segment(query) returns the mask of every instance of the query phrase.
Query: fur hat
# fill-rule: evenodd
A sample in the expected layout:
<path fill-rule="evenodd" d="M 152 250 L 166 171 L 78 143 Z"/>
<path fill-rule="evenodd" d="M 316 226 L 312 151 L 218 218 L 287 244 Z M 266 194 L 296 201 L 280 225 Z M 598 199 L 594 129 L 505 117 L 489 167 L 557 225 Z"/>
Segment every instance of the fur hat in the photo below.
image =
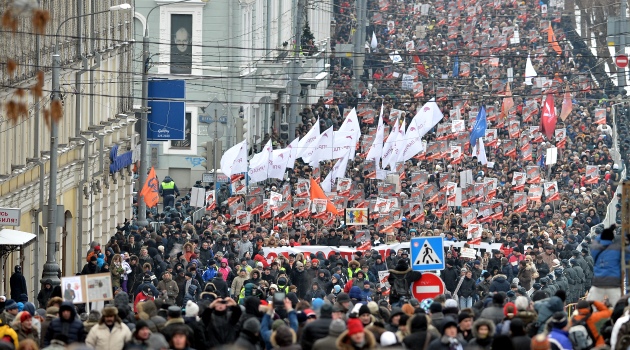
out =
<path fill-rule="evenodd" d="M 118 310 L 116 307 L 110 306 L 108 306 L 102 309 L 102 317 L 106 317 L 117 316 L 118 314 Z"/>

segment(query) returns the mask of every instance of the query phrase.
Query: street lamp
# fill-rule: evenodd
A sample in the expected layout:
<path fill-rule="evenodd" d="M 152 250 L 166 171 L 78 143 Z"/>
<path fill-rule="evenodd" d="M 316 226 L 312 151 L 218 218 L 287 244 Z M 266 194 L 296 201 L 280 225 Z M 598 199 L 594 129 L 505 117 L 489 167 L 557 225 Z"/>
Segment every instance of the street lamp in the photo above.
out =
<path fill-rule="evenodd" d="M 149 54 L 149 35 L 148 31 L 149 17 L 153 10 L 162 6 L 169 5 L 191 1 L 192 0 L 181 0 L 157 5 L 150 9 L 146 17 L 146 23 L 143 37 L 142 56 L 142 92 L 140 130 L 140 167 L 138 177 L 139 186 L 138 187 L 138 213 L 136 223 L 137 226 L 144 227 L 148 225 L 146 217 L 146 203 L 143 196 L 139 194 L 147 179 L 148 172 L 147 155 L 147 150 L 148 142 L 147 138 L 148 128 L 148 76 L 150 55 Z"/>
<path fill-rule="evenodd" d="M 56 198 L 57 186 L 58 156 L 59 133 L 58 124 L 54 119 L 51 114 L 50 132 L 51 136 L 50 147 L 50 180 L 48 204 L 47 245 L 46 263 L 44 264 L 43 273 L 41 281 L 43 284 L 47 279 L 51 279 L 54 285 L 59 285 L 60 281 L 58 277 L 59 266 L 55 258 L 57 239 L 56 235 L 57 227 L 57 202 Z M 113 11 L 126 10 L 132 7 L 127 3 L 113 6 L 107 10 L 70 17 L 61 22 L 58 27 L 55 36 L 54 52 L 52 58 L 52 102 L 51 106 L 57 102 L 61 101 L 60 82 L 61 61 L 59 51 L 59 33 L 63 25 L 71 20 L 87 16 Z"/>

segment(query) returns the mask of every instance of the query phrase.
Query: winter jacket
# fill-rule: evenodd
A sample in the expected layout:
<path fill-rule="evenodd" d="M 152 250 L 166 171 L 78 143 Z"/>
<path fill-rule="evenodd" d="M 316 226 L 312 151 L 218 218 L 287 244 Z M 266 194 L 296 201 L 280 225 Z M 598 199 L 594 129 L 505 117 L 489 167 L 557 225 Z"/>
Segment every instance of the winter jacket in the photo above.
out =
<path fill-rule="evenodd" d="M 10 283 L 11 299 L 14 299 L 16 302 L 20 300 L 20 296 L 23 294 L 28 294 L 28 292 L 25 278 L 21 272 L 14 272 L 10 278 Z"/>
<path fill-rule="evenodd" d="M 468 344 L 469 347 L 473 348 L 477 347 L 483 349 L 490 349 L 495 332 L 495 324 L 490 320 L 484 318 L 480 318 L 474 322 L 472 328 L 472 332 L 474 337 Z M 483 325 L 487 326 L 489 332 L 485 338 L 481 339 L 479 337 L 478 329 Z"/>
<path fill-rule="evenodd" d="M 574 316 L 572 320 L 580 321 L 588 317 L 586 323 L 595 339 L 595 346 L 601 346 L 605 344 L 605 340 L 603 336 L 600 335 L 599 330 L 600 324 L 602 320 L 605 320 L 610 318 L 612 314 L 612 309 L 608 309 L 605 304 L 599 301 L 592 301 L 593 305 L 598 310 L 592 313 L 592 307 L 589 306 L 588 308 L 578 309 L 578 315 Z"/>
<path fill-rule="evenodd" d="M 491 292 L 506 292 L 510 291 L 510 283 L 507 279 L 507 276 L 500 274 L 493 277 L 492 280 L 489 290 Z"/>
<path fill-rule="evenodd" d="M 11 338 L 15 347 L 15 349 L 17 349 L 19 345 L 18 335 L 16 333 L 10 326 L 5 324 L 1 324 L 0 327 L 0 339 L 7 337 Z"/>
<path fill-rule="evenodd" d="M 568 332 L 560 329 L 552 329 L 548 335 L 548 339 L 551 346 L 551 349 L 556 350 L 572 350 L 573 346 L 568 336 Z"/>
<path fill-rule="evenodd" d="M 303 350 L 310 350 L 315 348 L 314 345 L 318 340 L 326 337 L 329 333 L 329 328 L 332 321 L 332 317 L 330 313 L 327 313 L 320 316 L 320 318 L 308 324 L 303 328 L 301 336 L 300 344 Z M 335 348 L 333 343 L 333 348 L 325 349 L 328 350 Z"/>
<path fill-rule="evenodd" d="M 233 279 L 231 286 L 231 294 L 234 295 L 238 296 L 245 282 L 248 278 L 239 276 L 238 276 Z"/>
<path fill-rule="evenodd" d="M 519 266 L 519 271 L 517 277 L 518 278 L 521 285 L 521 286 L 527 290 L 531 289 L 533 275 L 534 273 L 533 269 L 529 266 L 524 267 L 526 268 L 520 267 Z"/>
<path fill-rule="evenodd" d="M 53 289 L 52 280 L 48 279 L 47 279 L 44 284 L 44 285 L 48 285 L 52 286 L 50 288 L 46 288 L 46 287 L 42 288 L 38 294 L 37 298 L 39 305 L 39 307 L 45 309 L 47 306 L 48 301 L 52 298 L 52 293 Z"/>
<path fill-rule="evenodd" d="M 617 239 L 613 241 L 607 240 L 602 240 L 598 235 L 591 246 L 591 254 L 594 260 L 594 273 L 591 285 L 602 288 L 618 287 L 621 283 L 621 242 Z M 626 263 L 630 262 L 630 246 L 626 250 Z"/>
<path fill-rule="evenodd" d="M 389 272 L 388 281 L 392 287 L 397 279 L 404 279 L 406 283 L 406 290 L 410 290 L 411 284 L 418 280 L 422 278 L 422 273 L 417 271 L 412 271 L 411 267 L 408 266 L 406 262 L 401 261 L 396 265 L 395 269 L 390 269 Z M 390 292 L 389 300 L 392 305 L 398 302 L 403 295 L 397 295 L 397 293 Z"/>
<path fill-rule="evenodd" d="M 176 282 L 171 279 L 167 281 L 163 279 L 158 284 L 157 288 L 161 295 L 169 304 L 173 305 L 179 293 L 179 289 Z"/>
<path fill-rule="evenodd" d="M 538 301 L 534 304 L 534 308 L 538 315 L 538 323 L 543 326 L 551 316 L 556 312 L 564 310 L 564 303 L 560 298 L 556 296 L 549 297 L 550 298 Z M 540 327 L 539 333 L 543 331 L 545 327 Z"/>
<path fill-rule="evenodd" d="M 34 341 L 35 341 L 36 344 L 40 344 L 40 336 L 37 330 L 34 326 L 31 330 L 31 332 L 27 333 L 20 324 L 20 326 L 14 327 L 14 329 L 18 337 L 18 341 L 20 342 L 26 339 L 30 339 Z"/>
<path fill-rule="evenodd" d="M 63 302 L 59 309 L 59 315 L 61 316 L 63 311 L 68 310 L 72 312 L 69 320 L 62 319 L 60 316 L 52 320 L 47 330 L 47 332 L 44 338 L 44 346 L 48 346 L 53 338 L 57 334 L 65 334 L 68 338 L 68 343 L 79 342 L 84 342 L 85 336 L 83 323 L 78 319 L 74 305 L 69 302 Z"/>
<path fill-rule="evenodd" d="M 402 342 L 405 346 L 406 349 L 415 350 L 427 350 L 423 348 L 426 341 L 427 343 L 427 337 L 429 338 L 428 343 L 436 339 L 428 330 L 428 325 L 426 316 L 423 314 L 416 314 L 409 319 L 407 323 L 407 327 L 409 334 L 404 338 Z"/>
<path fill-rule="evenodd" d="M 503 320 L 504 316 L 503 309 L 502 305 L 494 304 L 491 305 L 491 306 L 484 309 L 483 310 L 480 315 L 480 318 L 491 320 L 495 323 L 496 326 L 498 324 Z"/>
<path fill-rule="evenodd" d="M 374 336 L 373 333 L 368 330 L 364 330 L 365 334 L 365 344 L 361 347 L 356 347 L 352 342 L 349 335 L 347 329 L 337 338 L 336 349 L 341 350 L 348 350 L 371 349 L 376 349 L 378 345 Z"/>
<path fill-rule="evenodd" d="M 458 291 L 458 296 L 461 297 L 467 298 L 473 296 L 475 292 L 475 286 L 476 288 L 475 282 L 472 278 L 464 277 L 463 281 Z"/>
<path fill-rule="evenodd" d="M 459 271 L 454 267 L 450 267 L 450 268 L 447 267 L 446 269 L 442 270 L 441 277 L 445 284 L 446 290 L 447 290 L 453 294 L 457 286 L 457 281 L 460 275 Z"/>
<path fill-rule="evenodd" d="M 237 331 L 236 326 L 238 323 L 242 313 L 240 306 L 232 306 L 225 311 L 220 313 L 210 308 L 206 308 L 201 316 L 203 323 L 205 326 L 208 348 L 212 348 L 217 346 L 231 343 L 235 341 L 237 337 Z"/>
<path fill-rule="evenodd" d="M 467 343 L 459 333 L 456 338 L 462 348 L 452 346 L 450 341 L 448 337 L 443 336 L 438 339 L 433 340 L 429 345 L 428 350 L 444 350 L 463 349 L 467 347 Z"/>
<path fill-rule="evenodd" d="M 127 325 L 119 322 L 116 322 L 111 330 L 109 328 L 106 324 L 100 323 L 92 328 L 86 338 L 86 344 L 96 350 L 122 350 L 127 342 L 131 340 L 132 334 Z"/>

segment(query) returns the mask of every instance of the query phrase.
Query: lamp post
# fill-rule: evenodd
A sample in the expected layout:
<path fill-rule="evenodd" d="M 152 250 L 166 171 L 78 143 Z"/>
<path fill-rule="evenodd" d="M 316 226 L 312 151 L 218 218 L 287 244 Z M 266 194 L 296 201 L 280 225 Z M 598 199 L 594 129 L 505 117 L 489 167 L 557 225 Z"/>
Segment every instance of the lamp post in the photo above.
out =
<path fill-rule="evenodd" d="M 56 235 L 57 227 L 57 185 L 59 130 L 58 123 L 53 120 L 51 115 L 50 132 L 51 136 L 50 147 L 50 179 L 48 204 L 47 241 L 46 263 L 44 265 L 42 279 L 42 283 L 48 279 L 52 280 L 54 285 L 59 285 L 60 281 L 58 277 L 59 266 L 56 260 L 56 251 L 57 239 Z M 70 17 L 61 22 L 58 27 L 55 36 L 55 44 L 52 59 L 52 102 L 61 101 L 60 82 L 61 61 L 59 51 L 59 33 L 63 25 L 69 21 L 94 14 L 98 14 L 107 12 L 131 9 L 131 5 L 125 3 L 113 6 L 107 10 L 93 13 Z"/>
<path fill-rule="evenodd" d="M 146 218 L 146 203 L 144 199 L 139 193 L 146 182 L 148 173 L 147 154 L 148 139 L 147 141 L 148 123 L 148 76 L 150 55 L 149 54 L 149 41 L 148 24 L 150 14 L 157 8 L 165 5 L 169 5 L 191 1 L 189 0 L 180 0 L 182 1 L 171 2 L 158 5 L 150 9 L 146 17 L 146 24 L 143 37 L 142 46 L 142 94 L 141 109 L 140 132 L 140 167 L 138 177 L 139 184 L 138 191 L 138 210 L 136 226 L 143 227 L 149 224 Z"/>

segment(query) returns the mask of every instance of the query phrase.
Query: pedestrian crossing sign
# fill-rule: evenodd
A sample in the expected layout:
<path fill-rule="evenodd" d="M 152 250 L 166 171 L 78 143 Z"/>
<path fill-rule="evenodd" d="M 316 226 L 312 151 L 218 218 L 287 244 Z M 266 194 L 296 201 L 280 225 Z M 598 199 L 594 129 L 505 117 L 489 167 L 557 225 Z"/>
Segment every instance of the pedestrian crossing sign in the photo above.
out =
<path fill-rule="evenodd" d="M 410 245 L 411 249 L 412 269 L 416 271 L 422 271 L 441 270 L 445 268 L 444 249 L 443 237 L 419 237 L 417 238 L 412 238 Z"/>

